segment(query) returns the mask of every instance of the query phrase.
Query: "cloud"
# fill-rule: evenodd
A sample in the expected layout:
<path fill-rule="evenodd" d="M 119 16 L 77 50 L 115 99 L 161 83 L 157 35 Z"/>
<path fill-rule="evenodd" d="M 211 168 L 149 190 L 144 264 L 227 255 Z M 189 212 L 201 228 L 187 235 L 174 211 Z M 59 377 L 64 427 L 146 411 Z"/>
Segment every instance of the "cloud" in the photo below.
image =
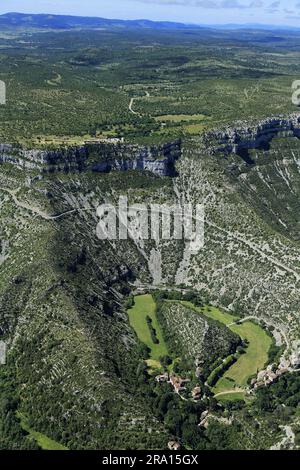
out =
<path fill-rule="evenodd" d="M 280 8 L 281 4 L 281 1 L 274 1 L 269 5 L 267 6 L 266 11 L 266 12 L 271 14 L 274 13 L 278 12 Z"/>
<path fill-rule="evenodd" d="M 150 3 L 164 5 L 181 6 L 185 6 L 200 7 L 206 9 L 253 9 L 263 7 L 264 5 L 262 0 L 253 0 L 245 2 L 238 0 L 135 0 L 140 2 L 150 4 Z M 276 3 L 281 3 L 279 2 L 273 2 Z"/>

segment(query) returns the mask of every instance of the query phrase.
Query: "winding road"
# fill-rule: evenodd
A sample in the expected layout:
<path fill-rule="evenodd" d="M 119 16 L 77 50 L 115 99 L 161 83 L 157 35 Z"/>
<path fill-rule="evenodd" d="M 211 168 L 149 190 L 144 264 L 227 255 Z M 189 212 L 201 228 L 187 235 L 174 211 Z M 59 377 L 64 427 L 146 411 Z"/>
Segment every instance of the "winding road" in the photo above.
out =
<path fill-rule="evenodd" d="M 129 105 L 129 110 L 132 114 L 140 116 L 142 115 L 135 111 L 134 111 L 133 107 L 135 100 L 138 100 L 142 98 L 140 97 L 135 97 L 131 98 Z M 150 97 L 150 93 L 147 91 L 145 91 L 145 95 L 148 99 Z"/>
<path fill-rule="evenodd" d="M 91 209 L 83 208 L 77 208 L 57 214 L 50 215 L 43 211 L 39 208 L 31 205 L 25 202 L 20 202 L 16 195 L 20 189 L 20 188 L 13 190 L 11 190 L 7 188 L 0 187 L 1 190 L 9 194 L 12 198 L 16 206 L 22 208 L 31 212 L 37 215 L 43 219 L 48 221 L 55 220 L 59 219 L 65 216 L 79 211 L 89 210 Z"/>

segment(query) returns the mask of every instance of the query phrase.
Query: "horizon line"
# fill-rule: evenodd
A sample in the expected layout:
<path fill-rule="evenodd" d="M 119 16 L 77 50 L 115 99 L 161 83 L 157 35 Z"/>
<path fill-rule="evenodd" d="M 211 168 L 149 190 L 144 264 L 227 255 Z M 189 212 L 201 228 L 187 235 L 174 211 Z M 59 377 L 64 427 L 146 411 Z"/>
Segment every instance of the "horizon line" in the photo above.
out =
<path fill-rule="evenodd" d="M 39 16 L 42 15 L 51 17 L 62 17 L 85 18 L 104 20 L 113 21 L 132 22 L 140 22 L 145 21 L 158 24 L 163 23 L 193 27 L 197 27 L 218 28 L 227 27 L 240 28 L 255 27 L 263 29 L 264 28 L 285 28 L 289 29 L 300 30 L 300 26 L 295 26 L 286 24 L 266 23 L 200 23 L 184 22 L 168 20 L 160 19 L 162 20 L 154 20 L 147 18 L 126 19 L 117 17 L 113 18 L 104 17 L 96 15 L 97 16 L 84 15 L 51 13 L 45 12 L 33 13 L 29 12 L 27 13 L 23 12 L 9 11 L 4 13 L 0 13 L 0 18 L 9 15 Z"/>

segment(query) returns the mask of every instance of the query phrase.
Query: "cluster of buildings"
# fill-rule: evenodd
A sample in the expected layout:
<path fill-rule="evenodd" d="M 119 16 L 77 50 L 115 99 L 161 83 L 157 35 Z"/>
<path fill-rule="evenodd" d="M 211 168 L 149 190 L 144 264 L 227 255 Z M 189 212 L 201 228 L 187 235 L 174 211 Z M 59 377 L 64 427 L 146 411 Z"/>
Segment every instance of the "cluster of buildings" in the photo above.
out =
<path fill-rule="evenodd" d="M 255 389 L 265 386 L 269 385 L 275 381 L 274 380 L 287 373 L 295 371 L 300 369 L 300 352 L 296 349 L 289 358 L 285 357 L 281 358 L 280 363 L 277 368 L 274 364 L 268 365 L 266 369 L 258 372 L 257 377 L 251 380 L 251 386 Z"/>
<path fill-rule="evenodd" d="M 89 144 L 106 143 L 113 144 L 124 143 L 124 137 L 120 138 L 110 137 L 104 138 L 104 137 L 102 138 L 98 137 L 100 138 L 96 138 L 90 139 L 85 141 L 84 144 L 88 145 Z"/>
<path fill-rule="evenodd" d="M 251 382 L 251 386 L 255 389 L 260 388 L 260 387 L 269 385 L 274 382 L 275 379 L 288 372 L 288 369 L 283 368 L 279 369 L 274 372 L 273 369 L 273 365 L 269 365 L 266 369 L 259 372 L 258 371 L 257 377 L 252 379 Z"/>
<path fill-rule="evenodd" d="M 300 371 L 300 341 L 299 340 L 292 342 L 292 350 L 289 355 L 285 353 L 281 358 L 278 366 L 274 364 L 268 365 L 265 370 L 258 372 L 257 377 L 251 380 L 251 384 L 252 388 L 256 389 L 265 386 L 269 385 L 275 381 L 279 377 L 287 373 L 291 373 L 296 371 Z"/>
<path fill-rule="evenodd" d="M 285 361 L 284 364 L 280 364 L 278 368 L 274 371 L 274 365 L 272 364 L 268 366 L 265 370 L 258 372 L 257 377 L 251 380 L 251 386 L 255 389 L 272 384 L 275 380 L 285 374 L 294 370 L 296 366 L 291 367 L 291 361 Z M 300 365 L 298 363 L 298 368 Z"/>
<path fill-rule="evenodd" d="M 174 375 L 176 374 L 171 374 L 169 375 L 166 371 L 166 373 L 156 376 L 155 379 L 158 383 L 170 383 L 173 387 L 175 392 L 178 393 L 183 390 L 185 389 L 185 384 L 189 382 L 189 380 L 187 379 L 183 379 L 179 376 Z"/>
<path fill-rule="evenodd" d="M 175 392 L 179 394 L 182 391 L 186 389 L 185 386 L 191 380 L 181 378 L 181 377 L 174 374 L 170 374 L 170 376 L 166 371 L 166 373 L 159 375 L 155 377 L 156 382 L 161 383 L 170 383 L 172 386 Z M 202 395 L 202 391 L 200 386 L 195 386 L 191 392 L 192 397 L 194 401 L 197 401 L 201 399 Z"/>
<path fill-rule="evenodd" d="M 189 380 L 187 379 L 182 379 L 181 377 L 174 375 L 170 375 L 169 383 L 173 386 L 175 392 L 178 393 L 184 390 L 185 390 L 185 384 L 189 382 Z"/>

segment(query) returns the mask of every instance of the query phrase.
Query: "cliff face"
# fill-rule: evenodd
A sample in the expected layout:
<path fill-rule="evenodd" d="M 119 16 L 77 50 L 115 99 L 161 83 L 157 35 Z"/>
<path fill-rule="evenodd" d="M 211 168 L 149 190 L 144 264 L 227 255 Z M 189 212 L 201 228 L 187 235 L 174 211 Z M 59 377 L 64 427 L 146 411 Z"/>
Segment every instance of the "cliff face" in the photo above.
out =
<path fill-rule="evenodd" d="M 11 145 L 4 144 L 0 145 L 0 163 L 8 162 L 26 169 L 36 169 L 42 172 L 71 171 L 79 171 L 90 170 L 98 172 L 123 171 L 138 169 L 141 170 L 147 170 L 159 176 L 172 176 L 175 172 L 175 162 L 181 155 L 181 143 L 179 140 L 158 146 L 143 146 L 119 143 L 115 144 L 108 143 L 88 144 L 78 147 L 61 148 L 57 150 L 38 150 L 34 149 L 30 150 L 18 149 Z"/>
<path fill-rule="evenodd" d="M 300 138 L 300 116 L 297 112 L 286 117 L 281 116 L 268 118 L 260 121 L 254 125 L 250 125 L 247 123 L 241 123 L 237 126 L 232 128 L 226 128 L 208 133 L 205 137 L 205 145 L 209 148 L 211 152 L 235 153 L 247 158 L 247 150 L 254 149 L 263 149 L 267 150 L 272 139 L 278 135 L 285 137 L 295 137 Z"/>

